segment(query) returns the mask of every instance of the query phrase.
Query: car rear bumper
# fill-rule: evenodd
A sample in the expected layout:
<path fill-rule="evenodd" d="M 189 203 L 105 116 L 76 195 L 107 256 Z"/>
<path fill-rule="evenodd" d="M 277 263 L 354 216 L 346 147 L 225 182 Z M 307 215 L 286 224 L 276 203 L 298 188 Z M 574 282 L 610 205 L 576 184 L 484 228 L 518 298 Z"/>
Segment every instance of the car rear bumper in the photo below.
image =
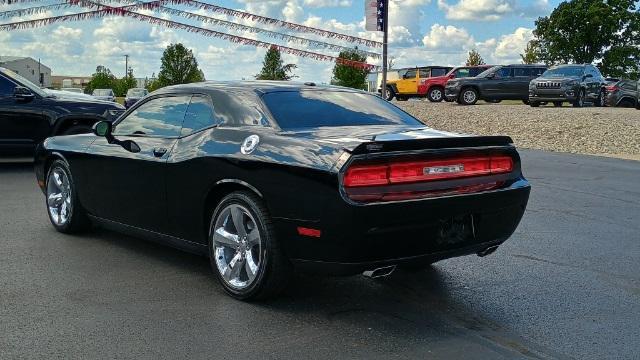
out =
<path fill-rule="evenodd" d="M 301 225 L 300 220 L 286 219 L 274 219 L 279 238 L 285 240 L 285 251 L 294 264 L 304 270 L 335 274 L 353 274 L 381 266 L 414 263 L 428 263 L 451 257 L 472 254 L 502 243 L 514 232 L 522 217 L 528 201 L 530 186 L 526 180 L 520 179 L 506 188 L 489 192 L 393 203 L 385 203 L 360 206 L 337 206 L 326 211 L 327 215 L 321 221 Z M 322 234 L 318 237 L 301 236 L 295 230 L 300 225 L 320 230 Z"/>

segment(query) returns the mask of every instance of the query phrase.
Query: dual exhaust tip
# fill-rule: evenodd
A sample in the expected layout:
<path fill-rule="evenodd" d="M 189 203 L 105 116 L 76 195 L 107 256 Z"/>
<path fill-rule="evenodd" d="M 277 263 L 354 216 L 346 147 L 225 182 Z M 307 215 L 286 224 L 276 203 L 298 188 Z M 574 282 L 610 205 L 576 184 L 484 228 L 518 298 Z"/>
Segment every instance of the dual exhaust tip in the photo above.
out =
<path fill-rule="evenodd" d="M 389 265 L 391 266 L 386 266 L 369 270 L 363 272 L 363 276 L 373 279 L 378 278 L 389 276 L 396 269 L 396 265 Z"/>

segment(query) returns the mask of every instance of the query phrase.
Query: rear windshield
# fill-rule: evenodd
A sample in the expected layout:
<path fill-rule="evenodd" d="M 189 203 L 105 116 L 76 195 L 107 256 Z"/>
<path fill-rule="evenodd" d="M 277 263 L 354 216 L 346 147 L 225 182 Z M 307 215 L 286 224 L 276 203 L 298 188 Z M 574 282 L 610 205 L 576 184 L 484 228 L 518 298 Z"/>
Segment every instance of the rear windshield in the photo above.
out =
<path fill-rule="evenodd" d="M 268 108 L 281 128 L 285 130 L 324 127 L 375 125 L 423 125 L 419 121 L 386 101 L 377 96 L 361 93 L 331 90 L 303 90 L 301 91 L 288 91 L 267 93 L 262 98 Z"/>
<path fill-rule="evenodd" d="M 148 92 L 147 91 L 146 89 L 132 88 L 127 91 L 127 96 L 132 97 L 141 97 L 146 96 Z"/>

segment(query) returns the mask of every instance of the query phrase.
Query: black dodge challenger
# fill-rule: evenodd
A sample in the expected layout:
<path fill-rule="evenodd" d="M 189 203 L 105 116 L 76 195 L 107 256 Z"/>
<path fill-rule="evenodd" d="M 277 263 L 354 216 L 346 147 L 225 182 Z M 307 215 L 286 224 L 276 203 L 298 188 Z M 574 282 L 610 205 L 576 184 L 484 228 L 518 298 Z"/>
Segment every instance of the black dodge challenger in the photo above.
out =
<path fill-rule="evenodd" d="M 46 197 L 46 206 L 51 223 L 58 231 L 69 233 L 85 230 L 93 224 L 168 244 L 174 247 L 208 256 L 216 275 L 227 292 L 238 299 L 263 298 L 279 293 L 295 269 L 341 275 L 361 273 L 373 277 L 388 275 L 395 267 L 420 268 L 442 259 L 469 254 L 489 255 L 514 232 L 525 210 L 531 187 L 521 172 L 519 155 L 508 136 L 466 136 L 433 130 L 378 96 L 345 88 L 283 82 L 208 82 L 163 88 L 143 99 L 113 123 L 99 121 L 91 134 L 50 137 L 37 148 L 35 168 L 38 182 Z"/>

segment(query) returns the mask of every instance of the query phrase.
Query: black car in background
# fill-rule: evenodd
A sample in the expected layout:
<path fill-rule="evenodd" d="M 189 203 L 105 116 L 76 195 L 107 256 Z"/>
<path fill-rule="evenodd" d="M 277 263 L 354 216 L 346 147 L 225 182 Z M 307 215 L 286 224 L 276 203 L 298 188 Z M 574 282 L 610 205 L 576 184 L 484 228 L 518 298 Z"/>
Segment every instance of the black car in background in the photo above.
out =
<path fill-rule="evenodd" d="M 36 153 L 36 177 L 45 197 L 44 203 L 53 227 L 62 233 L 78 231 L 93 223 L 208 256 L 216 277 L 230 295 L 242 299 L 275 295 L 283 288 L 294 269 L 346 275 L 362 273 L 371 277 L 386 276 L 398 266 L 419 268 L 442 259 L 470 254 L 488 255 L 509 238 L 518 225 L 527 205 L 530 187 L 521 170 L 521 160 L 509 136 L 461 136 L 434 130 L 380 97 L 353 89 L 286 82 L 211 82 L 165 87 L 142 99 L 115 123 L 101 122 L 94 125 L 94 134 L 47 138 Z"/>
<path fill-rule="evenodd" d="M 472 78 L 453 79 L 447 82 L 445 89 L 445 95 L 449 101 L 456 101 L 460 104 L 465 105 L 473 105 L 479 100 L 485 100 L 491 102 L 495 102 L 503 100 L 521 100 L 528 104 L 529 92 L 529 84 L 531 80 L 538 77 L 546 70 L 546 66 L 542 65 L 520 65 L 495 66 Z"/>
<path fill-rule="evenodd" d="M 125 109 L 119 104 L 97 100 L 90 97 L 71 93 L 66 94 L 62 91 L 52 92 L 45 91 L 21 76 L 8 69 L 0 68 L 0 155 L 31 155 L 36 145 L 49 136 L 85 133 L 90 132 L 93 124 L 101 120 L 114 121 Z"/>
<path fill-rule="evenodd" d="M 604 106 L 606 101 L 605 79 L 597 68 L 590 64 L 583 64 L 579 65 L 561 65 L 555 66 L 549 69 L 541 76 L 530 83 L 529 90 L 529 104 L 533 107 L 539 106 L 543 102 L 551 102 L 557 107 L 562 106 L 562 102 L 569 102 L 575 107 L 583 107 L 586 101 L 592 103 L 596 106 Z"/>
<path fill-rule="evenodd" d="M 607 84 L 605 87 L 606 91 L 606 105 L 612 107 L 636 107 L 638 102 L 638 81 L 634 80 L 619 80 L 616 82 Z"/>
<path fill-rule="evenodd" d="M 124 104 L 127 109 L 130 107 L 142 98 L 147 95 L 148 95 L 148 90 L 144 88 L 132 88 L 127 91 L 126 96 L 124 102 Z"/>

